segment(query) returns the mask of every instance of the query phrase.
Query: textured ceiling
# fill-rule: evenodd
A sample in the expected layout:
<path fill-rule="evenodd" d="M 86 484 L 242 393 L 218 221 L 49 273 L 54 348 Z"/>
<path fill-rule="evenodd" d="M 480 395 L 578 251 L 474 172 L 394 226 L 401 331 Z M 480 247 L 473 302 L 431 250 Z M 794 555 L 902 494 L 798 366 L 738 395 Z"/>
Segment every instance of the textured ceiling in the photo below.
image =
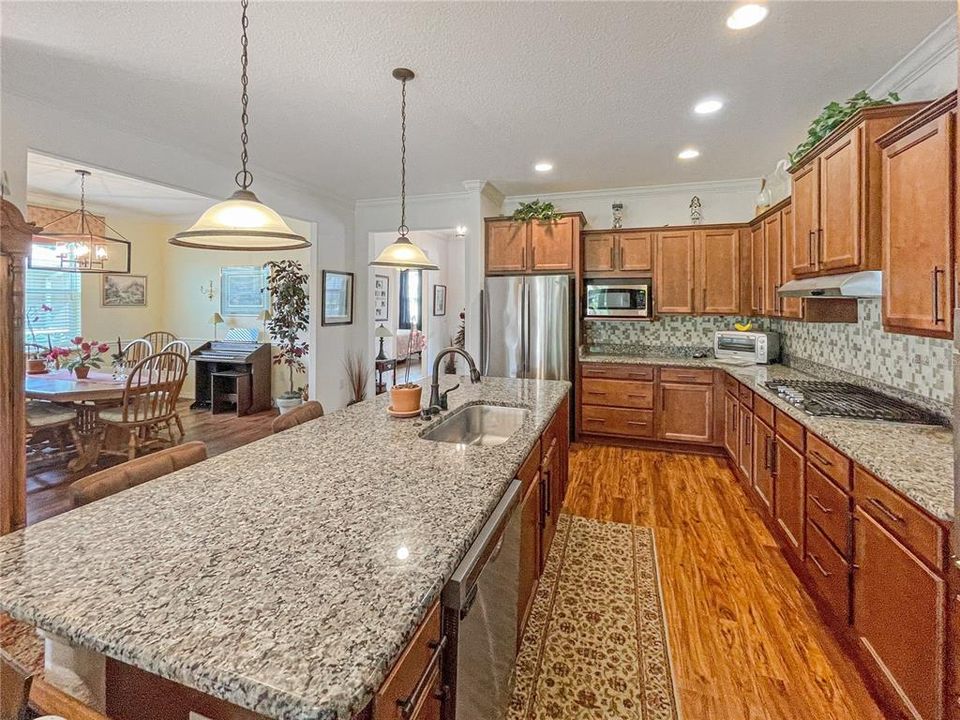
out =
<path fill-rule="evenodd" d="M 777 2 L 761 25 L 735 34 L 724 26 L 731 2 L 406 3 L 254 2 L 250 10 L 251 162 L 343 199 L 395 195 L 398 184 L 399 84 L 389 76 L 393 66 L 408 65 L 419 75 L 409 86 L 408 193 L 459 191 L 463 179 L 487 178 L 508 194 L 754 177 L 764 173 L 803 137 L 805 126 L 824 104 L 870 85 L 956 9 L 953 2 Z M 237 153 L 239 3 L 109 2 L 2 2 L 3 89 L 71 107 L 110 123 L 214 158 Z M 695 117 L 691 105 L 708 94 L 723 97 L 728 106 L 716 116 Z M 687 144 L 699 147 L 703 155 L 695 162 L 678 163 L 675 153 Z M 554 162 L 555 172 L 539 177 L 531 168 L 539 158 Z"/>

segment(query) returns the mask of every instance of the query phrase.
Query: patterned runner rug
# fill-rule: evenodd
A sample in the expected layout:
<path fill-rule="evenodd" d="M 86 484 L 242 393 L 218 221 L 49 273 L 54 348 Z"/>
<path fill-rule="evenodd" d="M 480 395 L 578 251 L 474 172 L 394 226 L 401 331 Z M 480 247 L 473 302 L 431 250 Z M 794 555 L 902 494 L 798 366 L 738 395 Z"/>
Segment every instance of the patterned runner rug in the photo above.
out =
<path fill-rule="evenodd" d="M 677 720 L 679 713 L 675 695 L 665 621 L 661 598 L 653 532 L 650 528 L 598 521 L 562 514 L 521 645 L 516 672 L 516 687 L 507 720 Z"/>

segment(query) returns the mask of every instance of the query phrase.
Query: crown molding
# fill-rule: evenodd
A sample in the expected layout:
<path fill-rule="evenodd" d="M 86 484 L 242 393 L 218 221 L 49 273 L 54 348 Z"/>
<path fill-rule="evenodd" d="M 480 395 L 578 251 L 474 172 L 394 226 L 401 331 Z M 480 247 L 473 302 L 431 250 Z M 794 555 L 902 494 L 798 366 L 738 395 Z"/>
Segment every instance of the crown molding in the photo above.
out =
<path fill-rule="evenodd" d="M 407 195 L 406 202 L 408 205 L 421 202 L 432 202 L 454 200 L 464 200 L 470 195 L 468 190 L 454 192 L 414 195 Z M 400 200 L 399 196 L 360 199 L 355 202 L 356 208 L 365 207 L 389 206 L 390 205 L 399 204 Z"/>
<path fill-rule="evenodd" d="M 885 95 L 890 92 L 900 92 L 925 74 L 933 67 L 957 50 L 957 15 L 953 14 L 936 28 L 889 70 L 869 87 L 868 91 L 872 96 Z"/>
<path fill-rule="evenodd" d="M 697 182 L 658 185 L 626 187 L 550 193 L 550 192 L 509 196 L 505 198 L 505 203 L 524 202 L 539 198 L 550 199 L 578 199 L 620 197 L 637 197 L 658 196 L 683 192 L 693 192 L 697 194 L 706 194 L 728 192 L 758 192 L 761 177 L 730 180 Z"/>
<path fill-rule="evenodd" d="M 501 205 L 505 199 L 505 195 L 494 185 L 488 181 L 484 180 L 469 180 L 463 182 L 463 185 L 468 192 L 479 194 L 497 205 Z"/>

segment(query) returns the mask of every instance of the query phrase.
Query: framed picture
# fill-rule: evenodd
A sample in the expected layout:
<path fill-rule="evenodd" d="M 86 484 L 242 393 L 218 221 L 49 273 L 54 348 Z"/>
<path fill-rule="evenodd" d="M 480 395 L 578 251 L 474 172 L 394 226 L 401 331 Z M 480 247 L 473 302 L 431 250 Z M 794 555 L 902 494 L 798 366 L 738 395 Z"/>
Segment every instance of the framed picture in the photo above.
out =
<path fill-rule="evenodd" d="M 101 306 L 106 307 L 145 307 L 147 303 L 147 276 L 143 275 L 113 274 L 103 274 L 102 279 L 102 285 Z"/>
<path fill-rule="evenodd" d="M 447 286 L 443 285 L 434 285 L 433 312 L 433 316 L 445 316 L 446 312 L 446 304 Z"/>
<path fill-rule="evenodd" d="M 322 295 L 321 322 L 322 326 L 337 325 L 348 325 L 353 323 L 353 296 L 354 274 L 349 272 L 340 272 L 323 270 L 322 275 Z"/>
<path fill-rule="evenodd" d="M 374 301 L 375 321 L 389 321 L 389 276 L 381 275 L 375 275 L 374 284 Z"/>
<path fill-rule="evenodd" d="M 265 269 L 259 266 L 233 266 L 231 267 L 222 267 L 220 271 L 220 313 L 224 316 L 257 316 L 266 306 L 268 300 L 267 295 L 264 291 L 266 284 Z"/>

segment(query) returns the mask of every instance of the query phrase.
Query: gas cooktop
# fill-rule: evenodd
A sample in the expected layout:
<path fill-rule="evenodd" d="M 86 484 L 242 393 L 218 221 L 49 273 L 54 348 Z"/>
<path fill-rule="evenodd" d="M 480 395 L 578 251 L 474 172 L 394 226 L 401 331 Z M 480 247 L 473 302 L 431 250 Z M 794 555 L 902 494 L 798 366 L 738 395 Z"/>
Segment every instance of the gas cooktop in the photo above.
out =
<path fill-rule="evenodd" d="M 942 425 L 946 421 L 934 413 L 901 400 L 855 384 L 842 382 L 795 380 L 766 381 L 767 387 L 777 393 L 780 398 L 811 415 L 881 420 L 934 425 Z"/>

